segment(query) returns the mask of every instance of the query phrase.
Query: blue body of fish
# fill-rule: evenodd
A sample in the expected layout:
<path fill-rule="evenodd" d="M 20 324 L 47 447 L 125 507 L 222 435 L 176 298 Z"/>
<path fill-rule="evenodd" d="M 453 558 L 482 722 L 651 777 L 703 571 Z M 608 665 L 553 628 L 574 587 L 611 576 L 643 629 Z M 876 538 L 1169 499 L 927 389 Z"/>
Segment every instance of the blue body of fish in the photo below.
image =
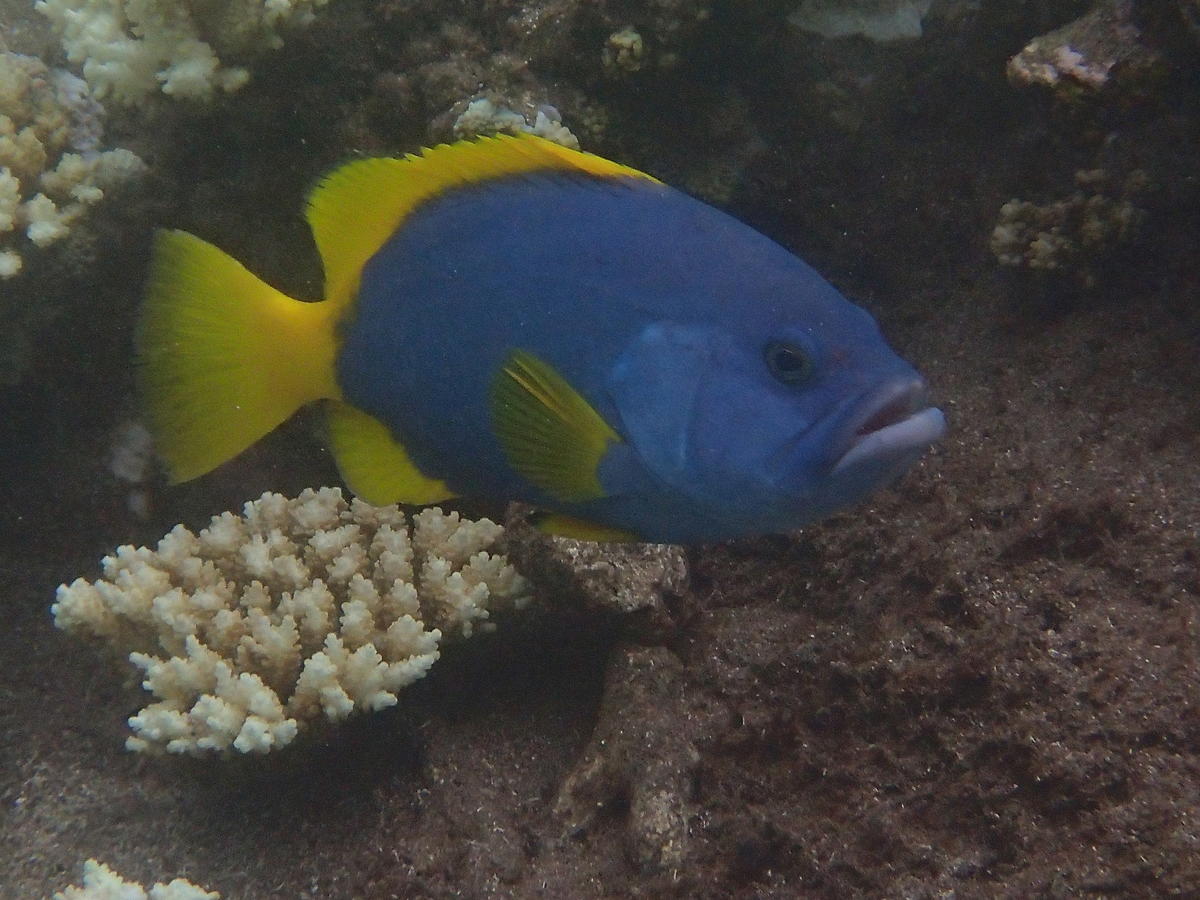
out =
<path fill-rule="evenodd" d="M 553 173 L 507 178 L 449 192 L 421 206 L 365 266 L 354 319 L 346 326 L 336 370 L 347 401 L 393 427 L 423 473 L 443 479 L 459 494 L 521 500 L 657 541 L 695 542 L 794 529 L 850 504 L 908 467 L 943 430 L 942 414 L 924 406 L 922 380 L 885 343 L 874 321 L 797 257 L 742 223 L 669 187 L 643 180 Z M 524 348 L 552 366 L 619 434 L 599 464 L 602 497 L 567 503 L 530 483 L 515 470 L 495 435 L 491 395 L 494 376 L 514 348 Z M 780 378 L 766 354 L 794 350 L 804 371 L 794 383 Z M 877 452 L 845 462 L 847 452 L 874 434 Z"/>
<path fill-rule="evenodd" d="M 196 478 L 240 452 L 308 402 L 326 403 L 331 447 L 347 485 L 372 503 L 429 503 L 455 496 L 525 501 L 543 509 L 545 530 L 581 537 L 691 543 L 791 530 L 848 506 L 904 471 L 944 432 L 943 414 L 927 405 L 924 382 L 884 341 L 874 321 L 798 258 L 749 227 L 637 170 L 523 134 L 443 146 L 401 159 L 362 159 L 338 168 L 312 192 L 307 215 L 325 266 L 325 300 L 311 304 L 284 296 L 212 245 L 180 231 L 159 234 L 138 336 L 141 381 L 151 427 L 174 479 Z"/>

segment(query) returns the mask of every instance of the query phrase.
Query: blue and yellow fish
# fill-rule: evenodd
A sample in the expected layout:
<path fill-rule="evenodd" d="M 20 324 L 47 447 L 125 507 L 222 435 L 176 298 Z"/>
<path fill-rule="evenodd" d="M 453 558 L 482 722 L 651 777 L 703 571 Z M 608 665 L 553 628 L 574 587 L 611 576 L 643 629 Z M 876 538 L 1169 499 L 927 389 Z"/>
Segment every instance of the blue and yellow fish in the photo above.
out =
<path fill-rule="evenodd" d="M 908 468 L 945 430 L 942 412 L 927 405 L 923 379 L 886 345 L 874 321 L 801 260 L 738 221 L 634 169 L 529 136 L 507 136 L 441 146 L 401 159 L 365 158 L 337 168 L 311 193 L 306 214 L 324 265 L 325 300 L 307 303 L 284 296 L 211 244 L 178 230 L 159 233 L 138 338 L 141 379 L 151 427 L 174 481 L 193 479 L 238 454 L 310 402 L 326 404 L 331 451 L 350 490 L 372 503 L 427 504 L 458 496 L 524 501 L 544 509 L 543 529 L 577 537 L 692 543 L 791 530 L 852 504 Z"/>

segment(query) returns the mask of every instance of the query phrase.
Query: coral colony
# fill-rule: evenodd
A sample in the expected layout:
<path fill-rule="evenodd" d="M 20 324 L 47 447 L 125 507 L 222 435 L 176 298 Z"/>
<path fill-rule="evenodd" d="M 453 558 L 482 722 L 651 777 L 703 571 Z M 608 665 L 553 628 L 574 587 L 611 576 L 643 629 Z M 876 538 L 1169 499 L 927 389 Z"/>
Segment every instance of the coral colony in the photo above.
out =
<path fill-rule="evenodd" d="M 222 513 L 197 535 L 178 525 L 153 548 L 124 546 L 103 561 L 104 580 L 60 586 L 52 611 L 59 628 L 101 641 L 124 654 L 146 675 L 142 685 L 159 699 L 130 719 L 129 749 L 143 752 L 208 753 L 264 753 L 291 742 L 306 722 L 342 720 L 356 711 L 376 711 L 395 704 L 399 690 L 421 678 L 438 658 L 440 644 L 489 629 L 492 611 L 521 607 L 527 600 L 527 585 L 503 556 L 489 552 L 504 530 L 486 518 L 473 522 L 431 507 L 409 519 L 396 507 L 372 507 L 357 499 L 347 502 L 337 488 L 322 488 L 291 500 L 269 493 L 245 505 L 244 516 Z"/>
<path fill-rule="evenodd" d="M 144 165 L 138 156 L 126 149 L 100 150 L 105 112 L 82 79 L 62 70 L 50 69 L 37 58 L 0 51 L 0 280 L 21 272 L 24 252 L 49 246 L 65 237 L 90 207 L 102 198 L 106 190 L 143 171 Z"/>

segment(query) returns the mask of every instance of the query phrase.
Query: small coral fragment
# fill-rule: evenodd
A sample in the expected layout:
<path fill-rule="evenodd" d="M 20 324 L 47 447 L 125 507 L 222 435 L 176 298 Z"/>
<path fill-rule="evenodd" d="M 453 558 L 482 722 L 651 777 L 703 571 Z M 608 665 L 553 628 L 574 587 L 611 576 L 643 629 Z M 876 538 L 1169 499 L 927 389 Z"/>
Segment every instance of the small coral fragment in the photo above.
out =
<path fill-rule="evenodd" d="M 143 686 L 158 699 L 129 720 L 133 732 L 126 747 L 141 752 L 212 753 L 263 753 L 290 743 L 307 722 L 339 721 L 356 712 L 377 711 L 396 704 L 401 690 L 424 675 L 438 658 L 440 643 L 492 628 L 492 611 L 524 605 L 529 588 L 504 557 L 489 552 L 504 530 L 487 519 L 469 521 L 432 507 L 415 515 L 411 526 L 397 506 L 374 508 L 356 499 L 348 503 L 338 489 L 324 488 L 290 500 L 271 492 L 247 504 L 241 517 L 224 512 L 197 534 L 179 524 L 153 548 L 123 546 L 103 561 L 104 580 L 60 586 L 52 611 L 57 627 L 105 642 L 123 652 L 144 674 Z"/>
<path fill-rule="evenodd" d="M 610 35 L 606 42 L 602 55 L 603 66 L 610 72 L 635 72 L 640 70 L 643 65 L 645 48 L 642 36 L 633 27 L 625 27 Z"/>
<path fill-rule="evenodd" d="M 532 125 L 524 115 L 487 97 L 478 97 L 471 100 L 463 111 L 455 120 L 452 127 L 454 138 L 465 139 L 484 134 L 505 133 L 512 134 L 531 133 L 572 149 L 579 149 L 579 139 L 562 123 L 560 113 L 553 106 L 541 105 L 533 115 Z"/>
<path fill-rule="evenodd" d="M 147 892 L 139 883 L 127 881 L 106 865 L 94 859 L 88 859 L 83 866 L 82 886 L 72 886 L 54 894 L 53 900 L 220 900 L 220 893 L 213 891 L 208 891 L 183 878 L 177 878 L 168 883 L 156 883 Z"/>

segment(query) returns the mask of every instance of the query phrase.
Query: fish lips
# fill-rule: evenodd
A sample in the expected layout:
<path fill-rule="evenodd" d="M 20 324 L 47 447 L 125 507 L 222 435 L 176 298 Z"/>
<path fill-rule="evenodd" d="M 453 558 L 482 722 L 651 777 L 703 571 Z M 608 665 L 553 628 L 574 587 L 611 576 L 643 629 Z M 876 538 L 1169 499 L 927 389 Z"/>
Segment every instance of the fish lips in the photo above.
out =
<path fill-rule="evenodd" d="M 932 444 L 938 441 L 946 431 L 945 417 L 939 409 L 928 405 L 928 389 L 920 378 L 906 377 L 887 382 L 857 402 L 839 429 L 840 437 L 833 442 L 836 451 L 830 471 L 831 478 L 866 478 L 876 484 L 899 476 Z"/>

